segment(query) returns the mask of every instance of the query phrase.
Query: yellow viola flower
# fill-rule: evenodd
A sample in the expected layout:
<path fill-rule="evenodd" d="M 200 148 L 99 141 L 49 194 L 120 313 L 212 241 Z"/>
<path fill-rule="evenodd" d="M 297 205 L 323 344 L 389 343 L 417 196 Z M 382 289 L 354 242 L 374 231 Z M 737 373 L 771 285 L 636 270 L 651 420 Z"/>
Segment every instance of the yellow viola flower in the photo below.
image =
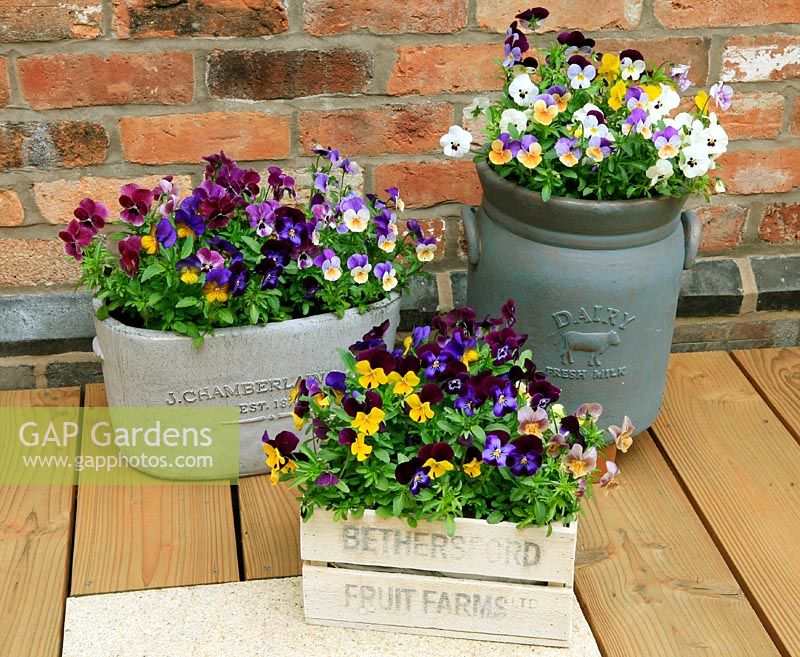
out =
<path fill-rule="evenodd" d="M 618 77 L 620 73 L 620 59 L 617 54 L 609 53 L 605 53 L 602 57 L 600 66 L 597 72 L 601 75 L 609 82 Z"/>
<path fill-rule="evenodd" d="M 412 336 L 408 336 L 404 339 L 403 343 L 404 347 L 404 351 L 403 354 L 404 356 L 408 354 L 413 344 L 413 340 Z"/>
<path fill-rule="evenodd" d="M 465 473 L 469 476 L 473 478 L 480 476 L 481 472 L 481 462 L 478 458 L 474 458 L 469 462 L 464 464 L 463 469 Z"/>
<path fill-rule="evenodd" d="M 373 369 L 370 363 L 366 360 L 356 362 L 356 371 L 360 374 L 358 381 L 361 386 L 368 389 L 372 389 L 387 383 L 388 378 L 383 368 L 380 367 Z"/>
<path fill-rule="evenodd" d="M 428 475 L 431 479 L 435 479 L 443 475 L 447 472 L 453 470 L 455 466 L 450 461 L 438 461 L 433 458 L 429 458 L 423 463 L 423 467 L 428 467 L 429 469 Z"/>
<path fill-rule="evenodd" d="M 263 449 L 267 457 L 266 460 L 266 465 L 274 472 L 279 472 L 281 468 L 287 461 L 286 457 L 282 455 L 278 449 L 272 445 L 266 443 L 262 443 Z"/>
<path fill-rule="evenodd" d="M 461 357 L 461 361 L 468 367 L 473 362 L 478 361 L 479 357 L 477 350 L 473 349 L 467 349 Z"/>
<path fill-rule="evenodd" d="M 409 408 L 409 415 L 411 419 L 418 423 L 423 423 L 434 417 L 434 412 L 431 407 L 430 402 L 426 401 L 423 402 L 417 394 L 411 394 L 405 401 Z"/>
<path fill-rule="evenodd" d="M 158 241 L 156 237 L 156 225 L 153 225 L 149 234 L 142 237 L 141 240 L 142 249 L 144 249 L 146 253 L 151 255 L 156 253 L 158 249 Z"/>
<path fill-rule="evenodd" d="M 642 87 L 651 102 L 656 100 L 661 94 L 662 90 L 660 85 L 645 85 Z"/>
<path fill-rule="evenodd" d="M 180 273 L 180 279 L 183 283 L 190 284 L 194 284 L 198 282 L 200 273 L 200 269 L 195 267 L 186 266 L 181 268 Z"/>
<path fill-rule="evenodd" d="M 315 403 L 321 408 L 326 408 L 330 405 L 330 401 L 325 393 L 320 392 L 312 398 Z"/>
<path fill-rule="evenodd" d="M 305 423 L 305 419 L 297 415 L 297 414 L 293 412 L 291 414 L 294 424 L 296 430 L 302 429 Z"/>
<path fill-rule="evenodd" d="M 624 81 L 620 79 L 613 85 L 609 88 L 609 94 L 608 105 L 614 110 L 618 110 L 623 106 L 625 94 L 627 90 L 627 86 Z"/>
<path fill-rule="evenodd" d="M 397 395 L 405 396 L 413 392 L 414 388 L 421 382 L 418 376 L 414 371 L 409 371 L 404 376 L 395 371 L 390 374 L 388 378 L 389 383 L 394 385 L 392 392 Z"/>
<path fill-rule="evenodd" d="M 365 461 L 373 450 L 372 446 L 365 443 L 365 437 L 363 433 L 359 433 L 355 441 L 351 445 L 351 453 L 356 456 L 357 460 L 361 462 Z M 378 410 L 377 408 L 372 410 Z"/>
<path fill-rule="evenodd" d="M 351 422 L 352 428 L 358 431 L 366 436 L 370 436 L 378 432 L 380 424 L 383 420 L 385 415 L 382 409 L 376 408 L 372 408 L 367 414 L 360 410 Z"/>
<path fill-rule="evenodd" d="M 696 106 L 701 112 L 704 116 L 708 112 L 709 96 L 707 92 L 701 89 L 695 97 L 694 101 Z"/>

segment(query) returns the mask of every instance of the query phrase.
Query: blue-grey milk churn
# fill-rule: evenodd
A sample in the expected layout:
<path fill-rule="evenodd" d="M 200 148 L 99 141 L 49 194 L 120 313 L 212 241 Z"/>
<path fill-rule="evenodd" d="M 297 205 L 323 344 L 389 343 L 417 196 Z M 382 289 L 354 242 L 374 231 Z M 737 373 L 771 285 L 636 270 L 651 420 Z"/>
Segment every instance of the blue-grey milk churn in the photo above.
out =
<path fill-rule="evenodd" d="M 563 392 L 561 401 L 569 413 L 583 402 L 600 402 L 605 410 L 602 424 L 620 424 L 627 413 L 640 431 L 652 424 L 661 408 L 682 271 L 691 267 L 696 256 L 701 228 L 696 214 L 682 210 L 683 199 L 669 197 L 612 202 L 556 198 L 543 202 L 540 195 L 501 178 L 484 162 L 477 167 L 485 195 L 478 209 L 466 208 L 462 212 L 469 249 L 468 303 L 481 314 L 493 312 L 507 297 L 516 299 L 519 331 L 529 333 L 527 346 L 533 350 L 535 362 Z"/>

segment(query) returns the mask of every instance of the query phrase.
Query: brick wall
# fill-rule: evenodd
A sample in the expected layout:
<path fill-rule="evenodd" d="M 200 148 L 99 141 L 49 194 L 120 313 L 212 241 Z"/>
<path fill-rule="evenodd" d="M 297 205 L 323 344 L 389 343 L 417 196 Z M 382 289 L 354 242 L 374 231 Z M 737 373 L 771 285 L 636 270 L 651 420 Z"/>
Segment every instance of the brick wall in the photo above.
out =
<path fill-rule="evenodd" d="M 525 6 L 521 0 L 181 0 L 3 0 L 0 9 L 0 294 L 47 293 L 70 286 L 77 270 L 63 258 L 55 235 L 79 199 L 90 194 L 113 205 L 122 181 L 151 179 L 160 172 L 195 177 L 200 156 L 222 148 L 242 161 L 263 169 L 269 161 L 296 169 L 315 142 L 334 145 L 360 161 L 366 190 L 399 184 L 411 216 L 423 219 L 443 238 L 444 246 L 434 265 L 437 283 L 414 291 L 407 310 L 428 312 L 463 299 L 465 255 L 458 212 L 460 203 L 478 203 L 481 194 L 471 163 L 445 161 L 438 151 L 438 138 L 477 94 L 498 88 L 494 58 L 509 17 Z M 737 90 L 733 107 L 723 119 L 734 141 L 723 162 L 728 191 L 700 210 L 706 226 L 702 246 L 704 265 L 686 279 L 677 344 L 708 346 L 778 344 L 798 341 L 778 311 L 800 307 L 800 128 L 800 4 L 783 0 L 728 0 L 551 0 L 548 29 L 579 28 L 591 33 L 605 49 L 635 45 L 657 62 L 669 58 L 692 64 L 692 80 L 706 85 L 728 74 Z M 42 364 L 31 364 L 30 376 L 42 383 Z"/>

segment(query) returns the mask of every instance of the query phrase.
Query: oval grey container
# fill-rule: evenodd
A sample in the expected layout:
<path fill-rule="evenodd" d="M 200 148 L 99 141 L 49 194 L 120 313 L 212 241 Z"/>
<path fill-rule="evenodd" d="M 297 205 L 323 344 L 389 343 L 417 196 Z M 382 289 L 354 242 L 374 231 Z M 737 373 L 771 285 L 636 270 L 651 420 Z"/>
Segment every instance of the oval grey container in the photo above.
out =
<path fill-rule="evenodd" d="M 97 335 L 94 342 L 95 351 L 101 360 L 109 407 L 159 407 L 180 404 L 184 407 L 236 406 L 240 412 L 240 444 L 230 446 L 239 451 L 239 475 L 261 474 L 267 471 L 260 437 L 266 429 L 272 436 L 283 430 L 294 430 L 289 394 L 299 376 L 323 375 L 343 367 L 337 349 L 345 349 L 358 340 L 373 327 L 389 318 L 390 327 L 385 337 L 388 344 L 393 345 L 400 315 L 400 296 L 396 294 L 390 298 L 374 303 L 362 314 L 356 309 L 347 310 L 341 319 L 330 313 L 263 325 L 220 329 L 206 337 L 202 347 L 196 350 L 191 339 L 174 333 L 130 327 L 112 318 L 94 322 Z M 202 472 L 180 471 L 180 479 L 202 479 Z"/>
<path fill-rule="evenodd" d="M 563 392 L 561 401 L 570 413 L 582 402 L 599 402 L 605 408 L 602 425 L 619 424 L 627 413 L 639 431 L 649 427 L 658 415 L 662 402 L 682 270 L 690 268 L 696 256 L 700 235 L 700 221 L 692 211 L 681 212 L 684 200 L 670 197 L 610 202 L 555 198 L 543 203 L 540 195 L 503 179 L 484 162 L 477 166 L 483 189 L 483 201 L 476 214 L 470 207 L 462 212 L 469 249 L 467 302 L 481 314 L 494 313 L 507 298 L 516 299 L 519 331 L 529 333 L 527 346 L 533 350 L 535 362 Z"/>

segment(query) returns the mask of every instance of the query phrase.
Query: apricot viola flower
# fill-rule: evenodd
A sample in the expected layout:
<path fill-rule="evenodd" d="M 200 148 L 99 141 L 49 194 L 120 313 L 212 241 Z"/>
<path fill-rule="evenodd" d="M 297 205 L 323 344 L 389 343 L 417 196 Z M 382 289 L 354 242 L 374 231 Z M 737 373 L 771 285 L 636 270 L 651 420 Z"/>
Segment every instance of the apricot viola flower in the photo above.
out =
<path fill-rule="evenodd" d="M 516 156 L 522 165 L 529 169 L 535 168 L 542 162 L 541 145 L 535 137 L 531 135 L 524 135 L 521 141 L 519 149 Z"/>
<path fill-rule="evenodd" d="M 520 146 L 519 141 L 511 139 L 510 133 L 504 132 L 499 135 L 497 139 L 492 142 L 488 156 L 490 161 L 494 164 L 498 165 L 502 165 L 511 161 L 518 150 Z"/>
<path fill-rule="evenodd" d="M 673 127 L 669 126 L 662 130 L 656 132 L 652 137 L 653 142 L 658 150 L 658 156 L 662 159 L 669 159 L 675 157 L 679 153 L 682 141 L 678 131 Z"/>
<path fill-rule="evenodd" d="M 620 484 L 617 478 L 619 474 L 619 469 L 615 462 L 611 461 L 606 461 L 606 472 L 601 477 L 599 481 L 599 486 L 605 489 L 606 496 L 611 491 L 619 487 Z"/>
<path fill-rule="evenodd" d="M 633 437 L 634 427 L 629 417 L 626 415 L 623 420 L 622 426 L 621 427 L 614 425 L 609 426 L 608 431 L 613 437 L 618 450 L 624 453 L 627 452 L 633 442 Z"/>
<path fill-rule="evenodd" d="M 542 408 L 533 408 L 529 406 L 524 406 L 518 410 L 517 417 L 519 424 L 518 433 L 521 435 L 531 435 L 541 437 L 549 425 L 549 420 L 548 413 Z"/>
<path fill-rule="evenodd" d="M 565 458 L 564 462 L 567 472 L 571 473 L 575 479 L 582 478 L 594 471 L 597 465 L 597 451 L 594 446 L 585 451 L 581 444 L 574 444 Z"/>
<path fill-rule="evenodd" d="M 381 281 L 383 290 L 388 292 L 394 289 L 398 284 L 397 273 L 392 263 L 387 261 L 387 262 L 377 264 L 374 269 L 375 276 Z"/>
<path fill-rule="evenodd" d="M 570 168 L 578 164 L 582 155 L 582 151 L 578 145 L 578 138 L 559 138 L 555 144 L 554 149 L 561 163 Z"/>
<path fill-rule="evenodd" d="M 550 125 L 558 114 L 559 108 L 555 98 L 548 93 L 538 95 L 533 103 L 533 120 L 542 125 L 546 126 Z"/>

